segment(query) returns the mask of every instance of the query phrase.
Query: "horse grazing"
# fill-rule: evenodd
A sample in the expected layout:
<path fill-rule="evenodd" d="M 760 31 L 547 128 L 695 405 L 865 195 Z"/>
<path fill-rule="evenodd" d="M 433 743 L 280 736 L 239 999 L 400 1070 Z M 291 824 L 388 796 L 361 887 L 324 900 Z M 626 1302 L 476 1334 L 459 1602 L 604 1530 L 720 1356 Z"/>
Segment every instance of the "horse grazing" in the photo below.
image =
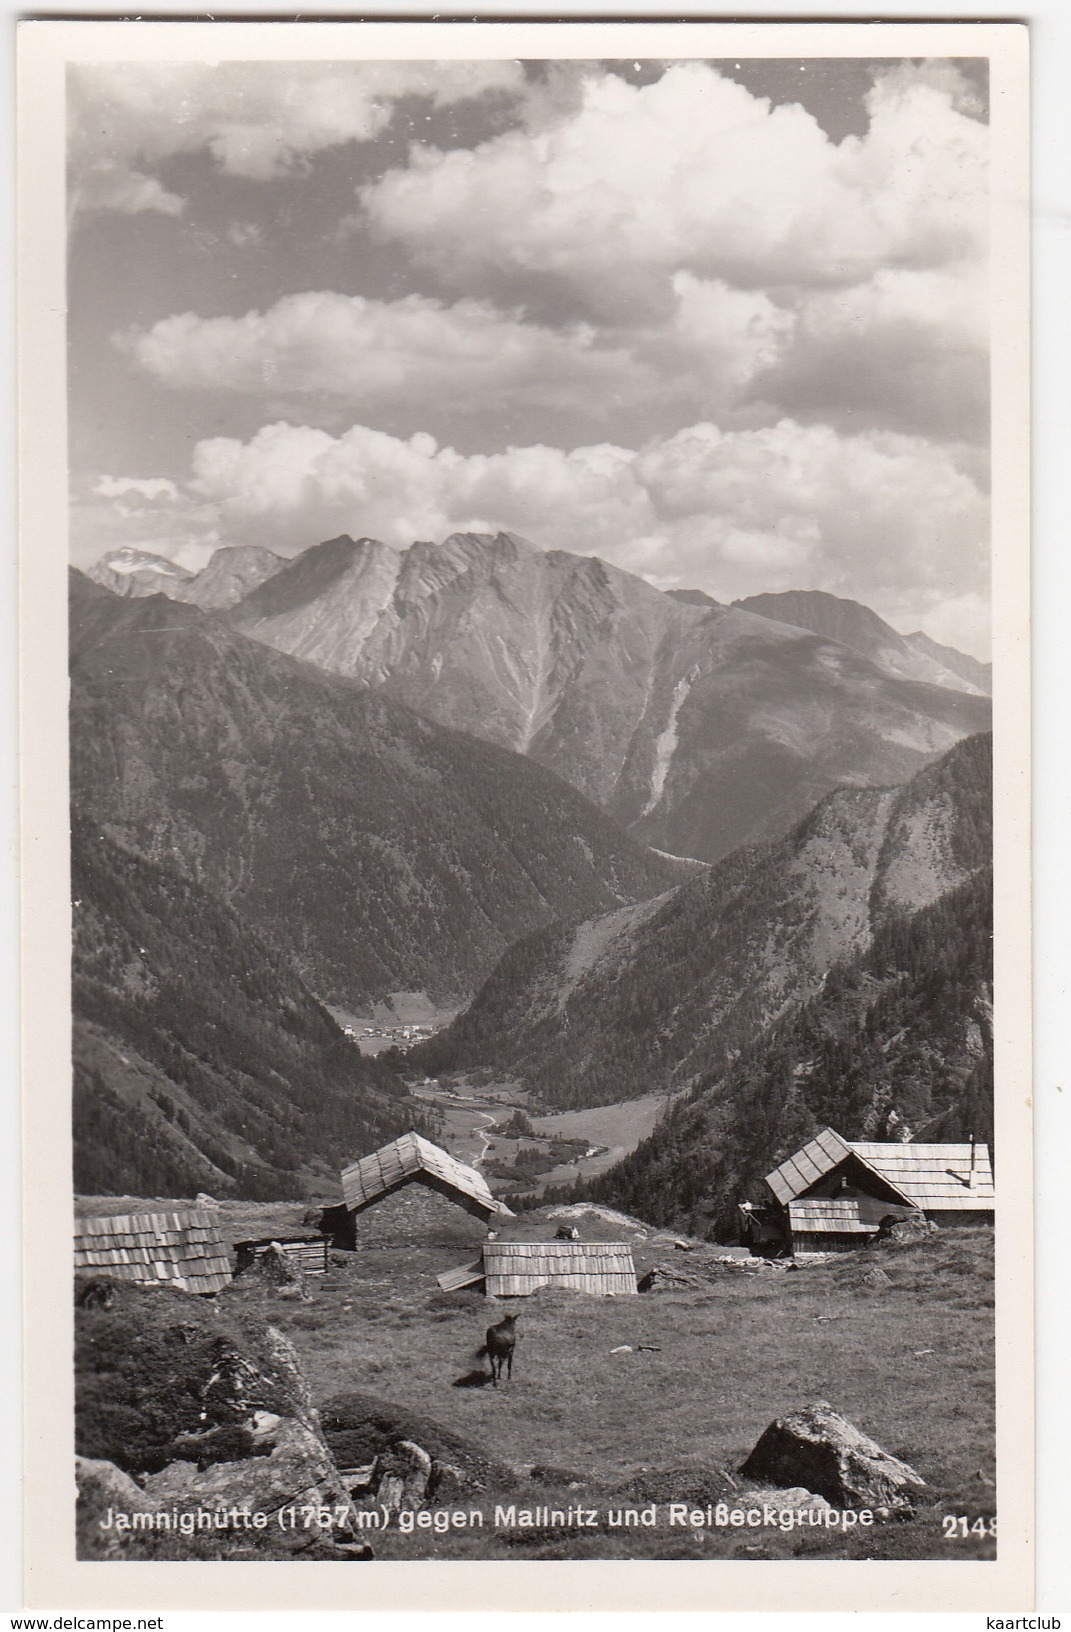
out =
<path fill-rule="evenodd" d="M 486 1334 L 486 1351 L 490 1364 L 493 1384 L 496 1388 L 505 1366 L 507 1379 L 511 1379 L 513 1355 L 516 1341 L 515 1327 L 518 1316 L 510 1313 L 498 1324 L 488 1328 Z"/>

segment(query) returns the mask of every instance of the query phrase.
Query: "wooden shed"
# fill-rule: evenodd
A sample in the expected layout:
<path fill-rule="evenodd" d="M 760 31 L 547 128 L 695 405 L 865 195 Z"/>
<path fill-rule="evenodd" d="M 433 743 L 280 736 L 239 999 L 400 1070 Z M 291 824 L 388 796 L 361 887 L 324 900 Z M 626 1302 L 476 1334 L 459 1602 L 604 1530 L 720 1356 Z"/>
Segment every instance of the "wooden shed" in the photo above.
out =
<path fill-rule="evenodd" d="M 630 1244 L 617 1242 L 541 1241 L 528 1243 L 496 1240 L 485 1243 L 482 1254 L 486 1294 L 493 1297 L 527 1296 L 546 1285 L 597 1295 L 636 1294 L 637 1280 Z"/>
<path fill-rule="evenodd" d="M 216 1293 L 232 1282 L 231 1260 L 221 1234 L 220 1215 L 212 1209 L 185 1209 L 164 1212 L 96 1217 L 75 1217 L 74 1261 L 76 1271 L 92 1271 L 148 1285 L 167 1285 L 192 1293 Z"/>
<path fill-rule="evenodd" d="M 406 1185 L 418 1182 L 446 1197 L 486 1224 L 494 1217 L 513 1217 L 512 1211 L 493 1196 L 483 1175 L 412 1131 L 344 1169 L 341 1176 L 343 1196 L 342 1205 L 324 1210 L 322 1227 L 332 1234 L 335 1246 L 353 1249 L 356 1244 L 356 1216 Z"/>
<path fill-rule="evenodd" d="M 794 1254 L 852 1250 L 877 1234 L 883 1219 L 922 1213 L 941 1224 L 990 1223 L 995 1206 L 993 1178 L 988 1148 L 980 1143 L 936 1144 L 848 1141 L 828 1127 L 765 1177 L 775 1203 L 768 1209 L 749 1209 L 743 1214 L 750 1241 L 761 1250 L 772 1237 Z"/>

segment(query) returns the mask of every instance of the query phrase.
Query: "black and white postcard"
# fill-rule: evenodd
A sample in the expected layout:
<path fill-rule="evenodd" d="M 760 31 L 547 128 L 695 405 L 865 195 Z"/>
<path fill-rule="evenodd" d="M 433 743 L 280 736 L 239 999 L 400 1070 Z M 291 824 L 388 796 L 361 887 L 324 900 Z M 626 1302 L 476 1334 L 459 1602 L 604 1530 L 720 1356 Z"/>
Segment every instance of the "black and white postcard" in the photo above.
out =
<path fill-rule="evenodd" d="M 214 24 L 33 22 L 21 28 L 24 823 L 29 1433 L 27 1595 L 34 1608 L 470 1608 L 1029 1609 L 1032 1559 L 1026 32 L 1020 25 Z"/>

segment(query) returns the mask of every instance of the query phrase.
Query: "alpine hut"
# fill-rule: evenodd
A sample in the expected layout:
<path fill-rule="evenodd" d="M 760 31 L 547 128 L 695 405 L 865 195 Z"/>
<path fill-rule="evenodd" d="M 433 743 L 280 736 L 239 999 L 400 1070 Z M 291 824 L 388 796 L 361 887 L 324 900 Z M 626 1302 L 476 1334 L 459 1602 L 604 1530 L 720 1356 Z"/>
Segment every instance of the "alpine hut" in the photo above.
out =
<path fill-rule="evenodd" d="M 942 1225 L 992 1222 L 995 1203 L 993 1178 L 988 1146 L 973 1141 L 961 1144 L 849 1141 L 827 1127 L 765 1177 L 774 1199 L 771 1208 L 741 1207 L 745 1236 L 757 1250 L 768 1251 L 772 1242 L 795 1255 L 851 1250 L 877 1235 L 883 1219 L 907 1217 L 921 1213 Z"/>
<path fill-rule="evenodd" d="M 74 1261 L 76 1272 L 92 1271 L 147 1285 L 164 1285 L 192 1293 L 216 1293 L 232 1282 L 230 1258 L 221 1234 L 219 1214 L 209 1209 L 183 1209 L 151 1213 L 97 1217 L 75 1217 Z"/>
<path fill-rule="evenodd" d="M 539 1241 L 532 1242 L 489 1240 L 483 1246 L 481 1260 L 437 1277 L 441 1289 L 451 1291 L 467 1287 L 480 1288 L 490 1297 L 528 1296 L 542 1287 L 559 1287 L 588 1294 L 608 1296 L 637 1293 L 637 1279 L 630 1244 L 617 1242 Z"/>
<path fill-rule="evenodd" d="M 352 1250 L 356 1245 L 356 1216 L 410 1183 L 420 1183 L 441 1194 L 486 1224 L 494 1217 L 513 1217 L 512 1211 L 492 1195 L 483 1174 L 412 1131 L 347 1167 L 341 1174 L 342 1204 L 324 1210 L 321 1227 L 333 1236 L 334 1246 Z"/>

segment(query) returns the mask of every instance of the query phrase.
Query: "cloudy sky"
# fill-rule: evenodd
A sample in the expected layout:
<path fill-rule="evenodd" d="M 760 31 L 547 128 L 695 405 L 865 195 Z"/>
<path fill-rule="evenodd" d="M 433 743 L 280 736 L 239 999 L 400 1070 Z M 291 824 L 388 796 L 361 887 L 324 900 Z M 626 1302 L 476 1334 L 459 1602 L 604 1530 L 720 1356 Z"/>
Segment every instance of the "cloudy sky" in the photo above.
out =
<path fill-rule="evenodd" d="M 766 62 L 129 64 L 73 68 L 70 83 L 70 414 L 74 559 L 83 565 L 126 543 L 200 567 L 220 544 L 256 542 L 288 555 L 342 531 L 404 544 L 467 528 L 516 530 L 540 546 L 597 554 L 664 587 L 701 587 L 720 599 L 785 588 L 816 588 L 864 600 L 895 624 L 988 656 L 988 420 L 985 64 L 792 60 Z"/>

